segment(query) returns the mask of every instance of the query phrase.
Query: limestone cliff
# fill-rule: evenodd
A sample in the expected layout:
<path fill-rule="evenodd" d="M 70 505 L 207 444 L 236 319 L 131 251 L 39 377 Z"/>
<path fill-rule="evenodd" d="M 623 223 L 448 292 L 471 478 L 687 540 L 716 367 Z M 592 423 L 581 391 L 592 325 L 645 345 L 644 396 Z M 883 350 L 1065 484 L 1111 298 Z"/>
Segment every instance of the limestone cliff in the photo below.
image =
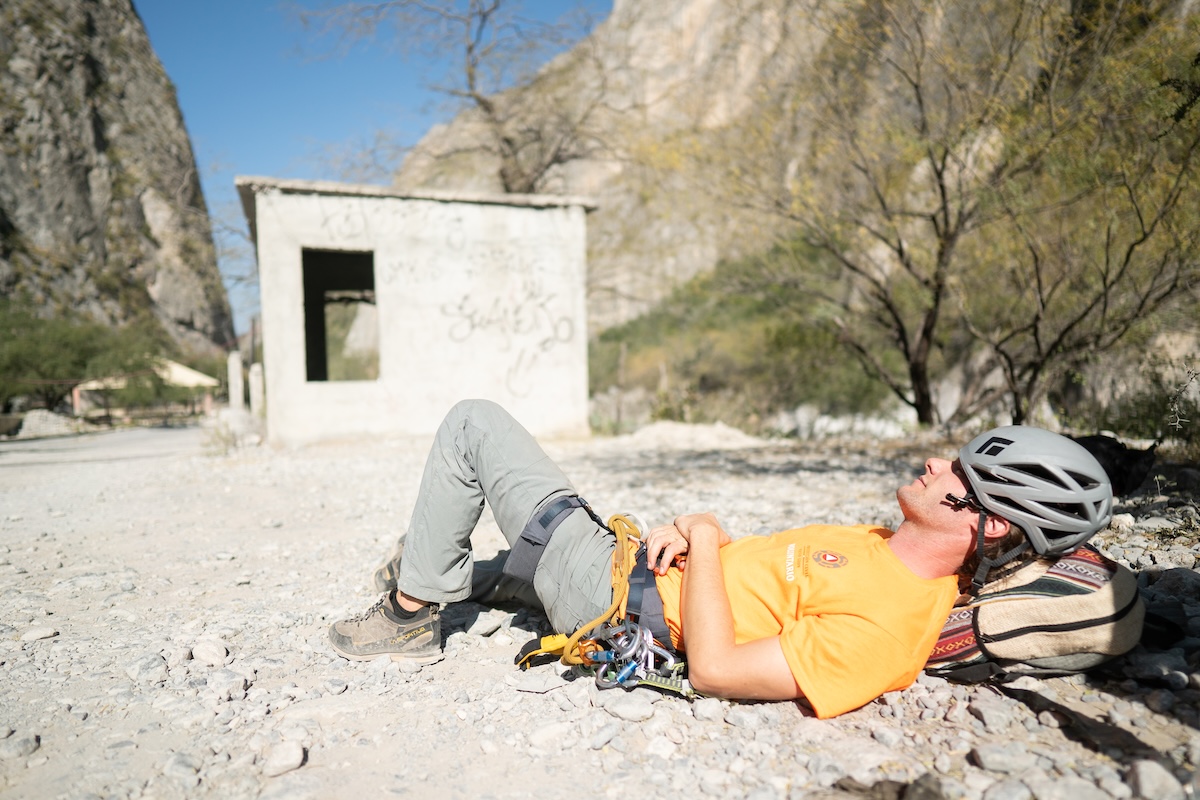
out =
<path fill-rule="evenodd" d="M 591 195 L 600 207 L 589 218 L 589 282 L 592 328 L 613 324 L 646 310 L 675 284 L 713 266 L 717 260 L 763 249 L 773 232 L 763 226 L 764 217 L 733 207 L 696 167 L 697 148 L 711 147 L 701 140 L 763 104 L 762 87 L 783 70 L 801 73 L 816 45 L 814 32 L 789 20 L 789 0 L 672 0 L 656 3 L 616 0 L 612 14 L 582 43 L 544 68 L 532 85 L 506 95 L 513 106 L 584 120 L 592 147 L 587 156 L 554 168 L 539 188 L 544 191 Z M 500 190 L 495 159 L 476 144 L 487 134 L 477 113 L 466 111 L 449 124 L 432 129 L 403 165 L 395 179 L 399 186 Z M 549 99 L 539 106 L 528 99 L 531 95 Z"/>
<path fill-rule="evenodd" d="M 115 324 L 152 314 L 177 341 L 191 350 L 211 351 L 233 342 L 232 316 L 216 263 L 209 222 L 191 147 L 172 86 L 153 50 L 131 0 L 5 0 L 0 6 L 0 295 L 27 297 L 50 313 L 69 309 Z"/>

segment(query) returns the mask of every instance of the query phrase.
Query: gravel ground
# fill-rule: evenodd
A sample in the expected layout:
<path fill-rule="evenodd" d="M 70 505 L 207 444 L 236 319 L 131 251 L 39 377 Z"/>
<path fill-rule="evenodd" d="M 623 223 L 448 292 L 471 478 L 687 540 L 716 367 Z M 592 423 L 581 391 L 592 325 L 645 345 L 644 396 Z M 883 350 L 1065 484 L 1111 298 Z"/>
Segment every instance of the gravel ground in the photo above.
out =
<path fill-rule="evenodd" d="M 991 800 L 1188 797 L 1200 756 L 1200 640 L 1189 637 L 1169 651 L 1140 650 L 1099 676 L 1018 681 L 1007 693 L 930 678 L 829 722 L 815 720 L 794 703 L 737 704 L 707 698 L 691 702 L 645 689 L 603 691 L 552 664 L 521 673 L 511 663 L 523 642 L 546 631 L 540 614 L 455 603 L 443 612 L 446 658 L 425 668 L 338 659 L 325 643 L 328 624 L 373 603 L 369 573 L 404 529 L 417 487 L 428 439 L 343 443 L 292 451 L 251 448 L 224 450 L 228 437 L 194 429 L 150 429 L 0 444 L 0 797 L 473 797 L 513 798 L 554 792 L 595 798 L 674 794 L 726 797 L 965 797 Z M 657 424 L 632 436 L 546 445 L 600 514 L 633 509 L 653 523 L 686 511 L 712 510 L 738 535 L 758 534 L 812 522 L 895 522 L 894 488 L 918 472 L 925 455 L 952 453 L 941 440 L 765 444 L 725 427 Z M 1099 537 L 1102 548 L 1140 570 L 1146 600 L 1200 636 L 1197 523 L 1193 472 L 1158 480 L 1121 506 L 1113 528 Z M 490 556 L 503 541 L 487 517 L 476 536 L 478 557 Z"/>

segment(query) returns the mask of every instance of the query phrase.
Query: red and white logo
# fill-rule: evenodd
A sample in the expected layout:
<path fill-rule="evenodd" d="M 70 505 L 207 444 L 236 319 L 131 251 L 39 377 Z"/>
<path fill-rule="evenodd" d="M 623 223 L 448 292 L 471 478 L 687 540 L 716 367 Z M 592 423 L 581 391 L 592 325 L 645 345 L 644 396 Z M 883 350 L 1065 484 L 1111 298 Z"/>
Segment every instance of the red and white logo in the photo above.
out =
<path fill-rule="evenodd" d="M 813 561 L 821 566 L 831 568 L 839 568 L 845 566 L 848 562 L 848 558 L 840 553 L 828 550 L 819 550 L 813 554 Z"/>

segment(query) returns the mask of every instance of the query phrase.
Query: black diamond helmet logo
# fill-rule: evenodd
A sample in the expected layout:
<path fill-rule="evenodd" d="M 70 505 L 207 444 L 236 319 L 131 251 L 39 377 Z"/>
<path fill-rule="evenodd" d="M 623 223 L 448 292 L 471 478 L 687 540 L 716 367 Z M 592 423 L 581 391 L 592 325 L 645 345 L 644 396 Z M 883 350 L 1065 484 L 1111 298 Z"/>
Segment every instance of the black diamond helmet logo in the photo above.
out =
<path fill-rule="evenodd" d="M 1008 439 L 996 436 L 993 436 L 981 445 L 976 452 L 985 454 L 989 456 L 996 456 L 1003 452 L 1006 447 L 1013 444 L 1013 440 Z"/>

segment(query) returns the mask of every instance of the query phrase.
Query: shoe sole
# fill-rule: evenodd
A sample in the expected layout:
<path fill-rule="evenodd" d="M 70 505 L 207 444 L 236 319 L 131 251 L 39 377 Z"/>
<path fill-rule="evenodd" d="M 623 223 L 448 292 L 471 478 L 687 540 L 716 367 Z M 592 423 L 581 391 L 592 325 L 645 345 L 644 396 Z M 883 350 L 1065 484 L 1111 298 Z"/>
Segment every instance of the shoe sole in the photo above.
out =
<path fill-rule="evenodd" d="M 341 657 L 355 661 L 370 661 L 385 655 L 395 662 L 406 662 L 427 665 L 439 662 L 446 656 L 441 652 L 422 654 L 410 654 L 404 653 L 382 652 L 371 654 L 357 654 L 344 651 L 335 644 L 329 644 Z"/>

